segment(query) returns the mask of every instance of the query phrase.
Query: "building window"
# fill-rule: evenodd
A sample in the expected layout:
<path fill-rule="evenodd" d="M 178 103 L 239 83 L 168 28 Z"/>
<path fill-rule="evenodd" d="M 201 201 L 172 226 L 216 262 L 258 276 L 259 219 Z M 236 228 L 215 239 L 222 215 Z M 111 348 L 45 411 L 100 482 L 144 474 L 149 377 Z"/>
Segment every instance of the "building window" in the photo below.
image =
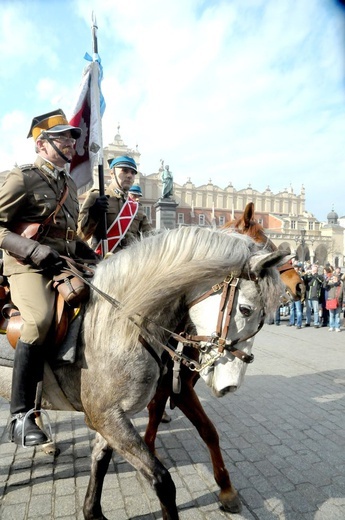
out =
<path fill-rule="evenodd" d="M 152 222 L 151 215 L 151 206 L 143 206 L 143 210 L 145 214 L 146 215 L 149 222 Z"/>
<path fill-rule="evenodd" d="M 224 226 L 225 222 L 225 218 L 224 216 L 220 216 L 219 219 L 219 224 L 220 226 Z"/>
<path fill-rule="evenodd" d="M 309 221 L 308 225 L 308 229 L 311 231 L 314 230 L 314 223 L 313 221 Z"/>
<path fill-rule="evenodd" d="M 200 214 L 199 217 L 199 224 L 200 226 L 204 226 L 205 224 L 205 216 L 204 214 Z"/>
<path fill-rule="evenodd" d="M 178 213 L 178 224 L 184 224 L 184 214 L 182 213 Z"/>
<path fill-rule="evenodd" d="M 296 229 L 296 221 L 295 220 L 291 220 L 291 229 Z"/>

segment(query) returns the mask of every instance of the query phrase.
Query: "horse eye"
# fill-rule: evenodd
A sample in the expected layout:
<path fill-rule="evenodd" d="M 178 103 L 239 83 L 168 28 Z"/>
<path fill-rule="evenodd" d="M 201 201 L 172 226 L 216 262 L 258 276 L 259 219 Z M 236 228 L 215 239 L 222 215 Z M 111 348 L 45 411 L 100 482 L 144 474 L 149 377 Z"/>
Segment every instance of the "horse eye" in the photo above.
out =
<path fill-rule="evenodd" d="M 253 310 L 249 305 L 241 304 L 240 303 L 239 308 L 240 312 L 244 315 L 242 316 L 249 317 L 253 312 Z"/>

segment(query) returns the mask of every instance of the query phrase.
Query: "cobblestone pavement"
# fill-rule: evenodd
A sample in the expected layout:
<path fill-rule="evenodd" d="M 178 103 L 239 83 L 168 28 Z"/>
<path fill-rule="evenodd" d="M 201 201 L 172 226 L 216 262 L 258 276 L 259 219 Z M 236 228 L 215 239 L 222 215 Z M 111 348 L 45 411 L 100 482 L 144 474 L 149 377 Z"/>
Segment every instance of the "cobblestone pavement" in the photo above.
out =
<path fill-rule="evenodd" d="M 202 381 L 198 383 L 198 392 L 208 414 L 217 426 L 226 463 L 243 502 L 243 511 L 239 516 L 220 511 L 207 450 L 189 422 L 178 410 L 171 411 L 172 423 L 161 425 L 157 447 L 159 454 L 170 471 L 177 488 L 177 501 L 181 520 L 214 520 L 218 519 L 247 520 L 343 520 L 345 516 L 345 333 L 328 332 L 327 328 L 316 329 L 287 327 L 287 321 L 282 321 L 280 326 L 266 325 L 256 338 L 254 347 L 255 361 L 249 366 L 243 385 L 235 394 L 219 399 L 213 397 Z M 24 449 L 7 442 L 5 428 L 8 415 L 8 403 L 0 399 L 0 520 L 34 520 L 43 519 L 66 520 L 82 519 L 82 505 L 88 481 L 90 451 L 93 435 L 84 424 L 82 413 L 50 412 L 54 435 L 61 451 L 56 459 L 37 449 Z M 129 464 L 115 455 L 105 482 L 103 494 L 103 512 L 109 520 L 148 520 L 161 518 L 158 500 L 144 479 L 135 472 Z M 145 410 L 135 421 L 140 432 L 144 431 L 147 415 Z"/>

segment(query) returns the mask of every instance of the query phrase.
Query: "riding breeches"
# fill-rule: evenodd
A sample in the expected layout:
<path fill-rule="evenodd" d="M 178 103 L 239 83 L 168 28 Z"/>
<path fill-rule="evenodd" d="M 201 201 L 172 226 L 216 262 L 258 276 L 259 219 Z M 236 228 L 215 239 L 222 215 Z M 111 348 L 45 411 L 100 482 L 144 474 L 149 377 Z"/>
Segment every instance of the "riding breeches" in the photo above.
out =
<path fill-rule="evenodd" d="M 9 277 L 11 296 L 12 301 L 19 310 L 23 320 L 23 324 L 20 337 L 22 342 L 30 344 L 43 345 L 52 323 L 54 315 L 54 307 L 56 294 L 52 284 L 52 280 L 36 272 L 28 272 L 26 273 L 14 274 Z"/>

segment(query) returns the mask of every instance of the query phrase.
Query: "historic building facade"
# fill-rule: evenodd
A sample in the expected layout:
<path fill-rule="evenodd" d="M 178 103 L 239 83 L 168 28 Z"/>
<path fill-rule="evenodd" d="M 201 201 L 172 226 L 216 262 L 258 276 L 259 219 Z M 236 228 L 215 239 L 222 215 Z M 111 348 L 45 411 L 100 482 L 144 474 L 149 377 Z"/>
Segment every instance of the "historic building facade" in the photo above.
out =
<path fill-rule="evenodd" d="M 279 248 L 288 251 L 302 261 L 316 262 L 320 265 L 325 265 L 328 261 L 331 265 L 343 267 L 345 251 L 344 245 L 345 217 L 339 218 L 333 209 L 327 216 L 327 223 L 321 223 L 305 209 L 305 188 L 301 187 L 300 193 L 296 194 L 291 186 L 274 195 L 268 186 L 264 192 L 257 191 L 250 185 L 243 189 L 236 189 L 231 183 L 223 189 L 211 182 L 211 178 L 206 185 L 196 186 L 189 177 L 184 185 L 174 183 L 173 198 L 176 203 L 176 226 L 195 225 L 214 227 L 218 228 L 240 216 L 248 202 L 253 202 L 255 207 L 255 216 L 258 222 L 262 224 L 268 235 Z M 110 182 L 110 171 L 108 165 L 108 160 L 121 155 L 128 155 L 134 158 L 138 166 L 138 174 L 135 182 L 140 185 L 144 194 L 141 200 L 147 215 L 153 226 L 157 226 L 156 210 L 162 191 L 161 174 L 164 168 L 164 161 L 161 160 L 156 172 L 145 175 L 140 170 L 140 153 L 138 148 L 130 148 L 122 141 L 119 125 L 114 140 L 104 148 L 104 167 L 105 183 Z M 2 172 L 0 176 L 1 183 L 7 172 Z"/>
<path fill-rule="evenodd" d="M 255 206 L 255 216 L 265 229 L 268 235 L 278 247 L 296 255 L 300 261 L 316 262 L 323 266 L 328 262 L 335 266 L 344 267 L 345 217 L 338 220 L 338 216 L 333 210 L 327 215 L 327 223 L 321 223 L 310 213 L 305 208 L 305 189 L 302 185 L 299 195 L 294 192 L 291 186 L 276 194 L 271 191 L 268 186 L 264 192 L 257 191 L 250 185 L 246 188 L 237 190 L 231 183 L 223 189 L 213 184 L 211 178 L 206 185 L 196 186 L 189 177 L 184 185 L 174 184 L 173 199 L 177 202 L 176 215 L 176 225 L 197 225 L 213 227 L 221 227 L 228 222 L 240 216 L 248 202 L 253 202 Z M 157 172 L 145 175 L 140 171 L 140 153 L 137 148 L 131 149 L 125 145 L 120 135 L 118 126 L 118 131 L 113 140 L 104 150 L 105 165 L 108 159 L 125 154 L 129 155 L 135 159 L 139 168 L 139 172 L 136 181 L 141 187 L 144 195 L 142 201 L 146 214 L 156 228 L 156 208 L 162 192 L 161 174 L 164 168 L 164 163 L 161 159 Z M 110 173 L 106 167 L 105 175 L 109 177 Z"/>

